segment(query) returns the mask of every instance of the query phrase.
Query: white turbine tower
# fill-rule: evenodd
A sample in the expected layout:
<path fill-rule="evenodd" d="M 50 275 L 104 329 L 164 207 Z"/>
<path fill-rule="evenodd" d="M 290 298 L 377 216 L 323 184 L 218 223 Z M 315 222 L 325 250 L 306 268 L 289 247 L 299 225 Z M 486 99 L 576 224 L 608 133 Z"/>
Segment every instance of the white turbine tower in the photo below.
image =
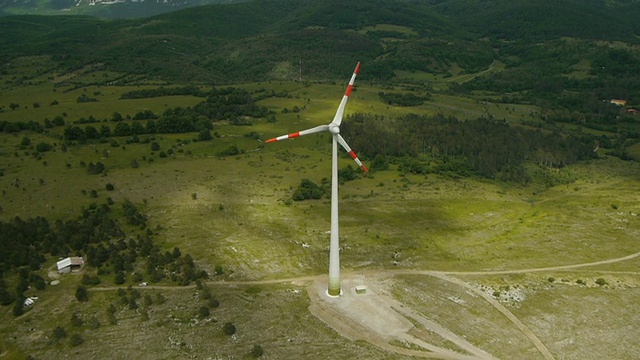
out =
<path fill-rule="evenodd" d="M 300 136 L 327 131 L 331 132 L 333 138 L 332 145 L 332 177 L 331 200 L 330 256 L 329 267 L 329 273 L 328 296 L 338 297 L 341 293 L 340 284 L 339 235 L 338 202 L 338 169 L 337 146 L 338 142 L 351 156 L 364 172 L 368 171 L 340 134 L 340 126 L 343 116 L 345 107 L 361 64 L 358 62 L 336 113 L 332 121 L 327 125 L 321 125 L 313 128 L 266 140 L 267 143 L 294 138 Z"/>

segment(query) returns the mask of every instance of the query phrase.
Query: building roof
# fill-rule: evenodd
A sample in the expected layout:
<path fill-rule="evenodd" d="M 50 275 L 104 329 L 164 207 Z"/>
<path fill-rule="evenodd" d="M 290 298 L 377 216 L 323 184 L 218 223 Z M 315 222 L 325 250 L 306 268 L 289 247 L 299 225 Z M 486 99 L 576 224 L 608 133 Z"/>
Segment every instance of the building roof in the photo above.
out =
<path fill-rule="evenodd" d="M 70 266 L 81 266 L 85 263 L 82 257 L 68 257 L 57 262 L 57 266 L 58 270 L 60 270 Z"/>

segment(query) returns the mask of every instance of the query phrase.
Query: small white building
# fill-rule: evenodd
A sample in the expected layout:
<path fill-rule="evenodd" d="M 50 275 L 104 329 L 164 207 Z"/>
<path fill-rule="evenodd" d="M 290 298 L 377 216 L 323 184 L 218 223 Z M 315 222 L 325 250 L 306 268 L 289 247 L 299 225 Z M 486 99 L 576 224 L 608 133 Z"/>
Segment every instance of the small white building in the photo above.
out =
<path fill-rule="evenodd" d="M 82 257 L 68 257 L 57 262 L 57 266 L 59 274 L 64 274 L 69 273 L 73 271 L 78 271 L 82 269 L 84 265 L 84 261 Z"/>

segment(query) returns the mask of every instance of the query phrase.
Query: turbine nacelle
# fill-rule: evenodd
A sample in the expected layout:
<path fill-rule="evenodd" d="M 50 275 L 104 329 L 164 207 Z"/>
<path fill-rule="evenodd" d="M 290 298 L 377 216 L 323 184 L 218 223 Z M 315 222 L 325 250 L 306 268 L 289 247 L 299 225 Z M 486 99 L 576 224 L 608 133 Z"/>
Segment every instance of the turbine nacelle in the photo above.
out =
<path fill-rule="evenodd" d="M 328 131 L 337 136 L 340 132 L 340 127 L 338 125 L 331 124 L 330 123 Z"/>

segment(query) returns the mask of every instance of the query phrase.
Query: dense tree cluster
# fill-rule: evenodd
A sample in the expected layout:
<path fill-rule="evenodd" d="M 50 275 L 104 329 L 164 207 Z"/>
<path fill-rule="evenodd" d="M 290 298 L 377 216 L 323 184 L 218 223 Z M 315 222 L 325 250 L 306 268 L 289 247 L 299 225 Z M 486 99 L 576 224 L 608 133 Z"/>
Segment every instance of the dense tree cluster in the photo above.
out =
<path fill-rule="evenodd" d="M 181 87 L 173 87 L 167 88 L 163 87 L 151 89 L 147 89 L 135 90 L 124 93 L 120 96 L 120 99 L 137 99 L 159 97 L 167 96 L 190 95 L 199 97 L 203 97 L 207 96 L 207 93 L 195 86 L 183 86 Z"/>
<path fill-rule="evenodd" d="M 527 175 L 524 169 L 524 163 L 528 161 L 551 167 L 560 167 L 595 156 L 593 152 L 594 138 L 590 136 L 579 138 L 558 133 L 510 126 L 505 122 L 481 118 L 474 121 L 461 121 L 453 117 L 446 117 L 442 115 L 428 116 L 409 115 L 396 119 L 388 119 L 381 116 L 354 114 L 344 124 L 344 131 L 359 134 L 353 137 L 354 146 L 363 155 L 370 158 L 380 155 L 403 158 L 401 170 L 418 173 L 433 172 L 450 172 L 466 175 L 476 174 L 483 177 L 517 181 L 527 181 Z"/>
<path fill-rule="evenodd" d="M 408 107 L 421 105 L 425 100 L 429 100 L 430 96 L 429 95 L 423 96 L 418 96 L 413 93 L 391 93 L 379 92 L 378 94 L 384 103 L 391 105 L 406 106 Z"/>
<path fill-rule="evenodd" d="M 307 199 L 319 199 L 325 194 L 325 190 L 320 186 L 308 179 L 302 179 L 301 183 L 300 183 L 298 188 L 294 192 L 292 198 L 296 201 L 301 201 Z"/>
<path fill-rule="evenodd" d="M 97 98 L 89 97 L 88 95 L 84 94 L 83 94 L 77 98 L 77 102 L 80 103 L 93 102 L 97 102 L 98 100 Z"/>
<path fill-rule="evenodd" d="M 0 121 L 0 128 L 3 132 L 8 133 L 18 133 L 22 131 L 26 131 L 27 130 L 35 132 L 41 132 L 44 130 L 43 126 L 39 122 L 33 121 L 22 122 L 20 121 Z"/>

